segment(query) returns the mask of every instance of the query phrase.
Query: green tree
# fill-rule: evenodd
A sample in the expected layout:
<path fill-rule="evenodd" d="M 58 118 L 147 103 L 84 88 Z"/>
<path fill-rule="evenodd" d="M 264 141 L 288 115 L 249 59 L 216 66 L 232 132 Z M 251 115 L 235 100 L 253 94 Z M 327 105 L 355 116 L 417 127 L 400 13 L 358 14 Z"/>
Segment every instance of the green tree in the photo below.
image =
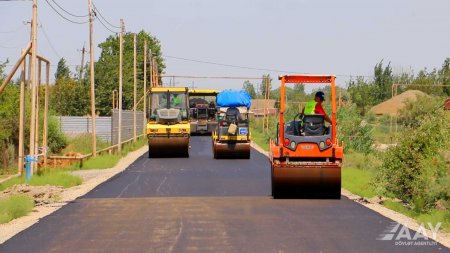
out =
<path fill-rule="evenodd" d="M 51 90 L 51 95 L 50 108 L 59 115 L 64 116 L 81 116 L 85 115 L 90 114 L 90 87 L 86 81 L 78 82 L 76 80 L 69 78 L 61 78 L 57 79 L 55 84 Z"/>
<path fill-rule="evenodd" d="M 385 67 L 383 67 L 383 60 L 374 66 L 374 84 L 376 88 L 376 93 L 372 94 L 375 96 L 377 104 L 378 103 L 384 101 L 389 98 L 391 97 L 391 88 L 394 80 L 392 70 L 390 63 Z"/>
<path fill-rule="evenodd" d="M 63 58 L 61 58 L 58 63 L 57 68 L 55 75 L 55 79 L 68 78 L 70 78 L 71 73 L 69 68 L 66 63 L 66 60 Z"/>
<path fill-rule="evenodd" d="M 250 95 L 252 99 L 256 98 L 256 92 L 253 84 L 248 80 L 246 81 L 245 81 L 242 88 L 247 91 L 249 95 Z"/>
<path fill-rule="evenodd" d="M 377 92 L 377 87 L 368 82 L 362 77 L 357 77 L 356 80 L 350 80 L 348 87 L 348 91 L 350 94 L 351 99 L 356 105 L 360 114 L 363 115 L 376 103 L 377 99 L 375 95 Z"/>
<path fill-rule="evenodd" d="M 450 85 L 450 58 L 446 58 L 446 59 L 443 64 L 441 69 L 440 69 L 438 73 L 439 77 L 439 83 L 446 85 Z M 445 95 L 450 96 L 450 87 L 443 87 L 443 91 Z"/>
<path fill-rule="evenodd" d="M 115 36 L 110 36 L 103 42 L 99 44 L 101 51 L 99 59 L 95 66 L 96 102 L 97 109 L 101 115 L 110 115 L 112 107 L 112 94 L 113 90 L 118 90 L 119 78 L 118 68 L 119 60 L 119 39 Z M 123 56 L 123 108 L 131 110 L 133 106 L 133 33 L 127 33 L 124 35 Z M 148 46 L 156 60 L 158 64 L 158 72 L 161 74 L 165 68 L 164 61 L 161 54 L 161 47 L 160 42 L 157 38 L 142 30 L 137 35 L 137 54 L 138 78 L 138 100 L 142 95 L 143 65 L 142 67 L 144 51 L 143 53 L 144 42 L 148 41 Z M 150 76 L 147 72 L 147 82 L 149 85 Z M 150 61 L 148 64 L 147 69 L 149 70 Z M 87 79 L 90 73 L 86 73 Z"/>
<path fill-rule="evenodd" d="M 272 89 L 271 78 L 269 74 L 262 76 L 262 81 L 259 87 L 260 90 L 259 91 L 260 95 L 264 98 L 266 95 L 266 89 L 267 85 L 269 86 L 268 89 L 270 90 Z"/>

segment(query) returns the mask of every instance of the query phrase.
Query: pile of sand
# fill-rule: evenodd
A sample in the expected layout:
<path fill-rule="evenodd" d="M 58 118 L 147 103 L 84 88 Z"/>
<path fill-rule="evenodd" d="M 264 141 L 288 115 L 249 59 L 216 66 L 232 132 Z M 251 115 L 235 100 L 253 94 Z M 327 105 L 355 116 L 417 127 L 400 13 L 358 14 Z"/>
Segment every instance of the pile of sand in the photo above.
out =
<path fill-rule="evenodd" d="M 418 96 L 428 96 L 427 94 L 421 91 L 417 90 L 408 90 L 392 98 L 377 105 L 373 107 L 372 107 L 370 111 L 374 113 L 376 115 L 384 115 L 386 114 L 391 115 L 395 115 L 399 112 L 398 111 L 405 107 L 405 103 L 409 100 L 410 101 L 416 101 Z"/>

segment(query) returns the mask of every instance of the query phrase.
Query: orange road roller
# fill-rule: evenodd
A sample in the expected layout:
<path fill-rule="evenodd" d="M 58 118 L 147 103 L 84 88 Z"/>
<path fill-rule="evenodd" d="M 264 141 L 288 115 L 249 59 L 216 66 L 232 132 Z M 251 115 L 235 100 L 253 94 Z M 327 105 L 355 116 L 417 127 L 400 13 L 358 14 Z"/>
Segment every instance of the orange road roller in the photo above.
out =
<path fill-rule="evenodd" d="M 278 77 L 281 81 L 280 94 L 280 112 L 276 138 L 270 141 L 270 150 L 272 197 L 277 198 L 291 197 L 306 198 L 332 198 L 339 199 L 341 195 L 341 168 L 343 160 L 343 144 L 339 145 L 336 135 L 336 99 L 335 76 L 311 75 L 288 75 Z M 301 112 L 291 119 L 285 119 L 285 85 L 292 82 L 297 85 L 316 84 L 331 84 L 331 118 L 314 110 L 314 100 L 312 104 L 312 110 Z M 332 122 L 329 126 L 325 125 L 325 120 Z"/>

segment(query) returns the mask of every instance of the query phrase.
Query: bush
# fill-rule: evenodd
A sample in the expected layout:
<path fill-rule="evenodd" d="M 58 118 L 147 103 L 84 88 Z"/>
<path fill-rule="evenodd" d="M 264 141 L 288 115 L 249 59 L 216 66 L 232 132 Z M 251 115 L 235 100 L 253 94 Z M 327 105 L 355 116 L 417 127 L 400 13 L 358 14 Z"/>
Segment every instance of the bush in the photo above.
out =
<path fill-rule="evenodd" d="M 433 112 L 429 112 L 426 117 L 418 121 L 418 126 L 415 128 L 406 128 L 400 138 L 397 146 L 388 150 L 383 157 L 383 164 L 379 168 L 379 172 L 375 178 L 374 183 L 380 193 L 394 196 L 413 205 L 417 211 L 434 207 L 439 200 L 448 203 L 450 196 L 449 189 L 448 168 L 443 155 L 440 151 L 445 151 L 450 149 L 450 130 L 450 121 L 443 110 L 438 110 Z"/>
<path fill-rule="evenodd" d="M 53 117 L 49 117 L 48 122 L 48 139 L 49 151 L 53 153 L 58 153 L 63 149 L 65 148 L 67 144 L 67 140 L 65 136 L 60 130 L 59 124 L 57 120 Z"/>
<path fill-rule="evenodd" d="M 399 111 L 399 115 L 398 119 L 399 123 L 406 127 L 417 128 L 420 124 L 420 122 L 425 116 L 434 111 L 442 106 L 442 101 L 439 99 L 432 99 L 428 96 L 418 96 L 416 101 L 409 100 L 405 103 L 405 107 Z"/>
<path fill-rule="evenodd" d="M 372 151 L 372 146 L 374 141 L 371 135 L 372 126 L 367 123 L 359 114 L 355 105 L 348 106 L 339 108 L 337 113 L 337 117 L 338 139 L 344 141 L 344 146 L 346 150 L 350 149 L 359 152 L 366 153 L 366 154 Z"/>

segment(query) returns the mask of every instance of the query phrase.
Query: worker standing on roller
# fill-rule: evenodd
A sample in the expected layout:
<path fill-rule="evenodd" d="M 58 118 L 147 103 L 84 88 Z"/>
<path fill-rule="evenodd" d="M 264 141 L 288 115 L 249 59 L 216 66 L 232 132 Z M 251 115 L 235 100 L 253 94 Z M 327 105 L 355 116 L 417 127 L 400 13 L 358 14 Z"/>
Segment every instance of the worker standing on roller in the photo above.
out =
<path fill-rule="evenodd" d="M 306 103 L 305 107 L 303 109 L 302 114 L 307 115 L 314 114 L 318 114 L 323 115 L 325 120 L 331 124 L 331 120 L 327 114 L 326 113 L 322 106 L 322 102 L 325 100 L 324 95 L 325 94 L 321 91 L 317 91 L 315 95 L 314 100 Z"/>

